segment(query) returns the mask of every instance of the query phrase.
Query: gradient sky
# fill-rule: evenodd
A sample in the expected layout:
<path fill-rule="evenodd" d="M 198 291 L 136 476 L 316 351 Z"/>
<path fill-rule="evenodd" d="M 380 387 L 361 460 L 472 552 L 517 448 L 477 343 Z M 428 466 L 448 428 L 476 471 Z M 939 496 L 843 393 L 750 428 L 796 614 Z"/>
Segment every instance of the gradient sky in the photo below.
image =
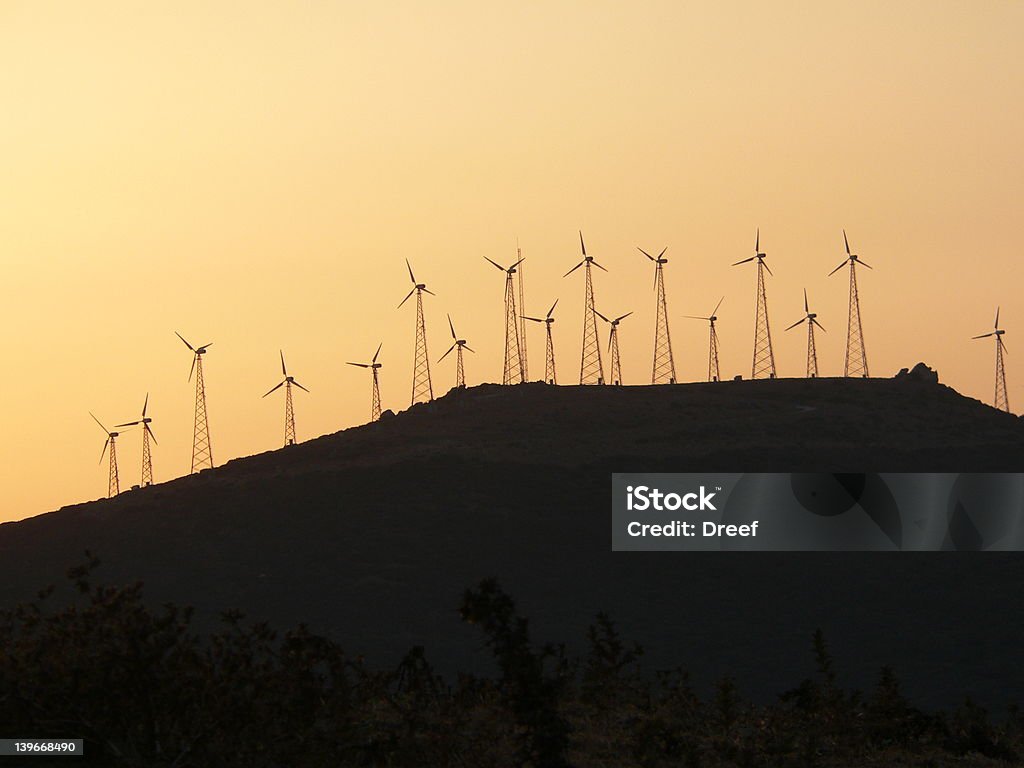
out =
<path fill-rule="evenodd" d="M 577 229 L 609 273 L 594 277 L 598 308 L 607 315 L 635 311 L 619 331 L 627 384 L 649 381 L 654 313 L 651 267 L 635 248 L 668 249 L 667 287 L 677 368 L 683 381 L 706 376 L 706 326 L 681 315 L 708 313 L 724 293 L 720 324 L 723 376 L 750 375 L 755 270 L 728 265 L 752 254 L 755 226 L 773 271 L 768 298 L 780 376 L 803 374 L 805 335 L 781 330 L 801 317 L 804 286 L 828 333 L 818 336 L 823 376 L 842 371 L 847 293 L 845 274 L 825 277 L 842 259 L 842 227 L 872 271 L 860 275 L 864 328 L 872 374 L 888 376 L 923 359 L 959 392 L 991 402 L 994 347 L 969 337 L 990 330 L 997 303 L 1007 330 L 1010 403 L 1018 413 L 1024 400 L 1024 349 L 1020 209 L 1024 194 L 1024 56 L 1024 4 L 959 2 L 774 3 L 594 2 L 505 3 L 31 2 L 0 2 L 0 144 L 0 260 L 6 438 L 0 446 L 3 498 L 0 520 L 20 518 L 105 494 L 106 468 L 97 464 L 104 438 L 87 411 L 110 424 L 135 418 L 150 391 L 158 482 L 189 471 L 191 441 L 190 357 L 174 330 L 196 343 L 215 342 L 206 360 L 211 429 L 217 464 L 281 444 L 283 401 L 259 396 L 279 381 L 278 348 L 311 394 L 295 393 L 300 440 L 360 423 L 369 415 L 369 376 L 344 361 L 366 359 L 382 340 L 384 408 L 409 405 L 414 307 L 395 307 L 409 289 L 404 257 L 438 297 L 426 297 L 431 360 L 447 349 L 446 311 L 478 354 L 466 356 L 469 384 L 501 379 L 503 277 L 481 257 L 510 262 L 518 236 L 526 260 L 527 311 L 540 315 L 559 296 L 555 342 L 563 383 L 579 375 L 582 275 L 560 276 L 578 261 Z M 123 486 L 139 481 L 139 433 L 120 442 Z M 531 374 L 543 373 L 543 330 L 529 337 Z M 454 359 L 433 365 L 436 392 L 452 386 Z"/>

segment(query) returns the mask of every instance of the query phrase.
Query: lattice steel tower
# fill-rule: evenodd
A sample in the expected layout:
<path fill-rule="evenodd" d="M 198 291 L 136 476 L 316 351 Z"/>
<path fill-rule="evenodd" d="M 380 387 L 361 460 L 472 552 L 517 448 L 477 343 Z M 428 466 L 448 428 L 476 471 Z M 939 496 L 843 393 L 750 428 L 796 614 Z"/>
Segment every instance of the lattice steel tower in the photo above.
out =
<path fill-rule="evenodd" d="M 580 267 L 585 266 L 585 297 L 584 320 L 580 375 L 580 384 L 603 384 L 604 380 L 600 346 L 598 337 L 591 269 L 591 264 L 607 272 L 607 270 L 586 253 L 583 237 L 580 231 L 580 241 L 583 260 L 567 272 L 563 277 L 567 276 Z"/>
<path fill-rule="evenodd" d="M 716 326 L 717 316 L 717 312 L 724 298 L 724 295 L 718 303 L 710 316 L 685 316 L 692 319 L 705 320 L 709 322 L 709 345 L 708 368 L 708 382 L 715 382 L 720 381 L 719 353 L 719 347 Z"/>
<path fill-rule="evenodd" d="M 595 313 L 610 326 L 609 336 L 610 380 L 612 385 L 622 385 L 621 363 L 618 339 L 618 326 L 621 321 L 633 313 L 630 312 L 613 319 L 609 319 L 595 309 Z"/>
<path fill-rule="evenodd" d="M 818 377 L 818 365 L 816 352 L 815 331 L 816 326 L 823 331 L 825 330 L 816 319 L 818 314 L 810 312 L 806 289 L 804 289 L 804 296 L 805 316 L 795 323 L 785 329 L 786 331 L 795 328 L 805 322 L 807 323 L 807 351 L 806 372 L 807 378 L 814 378 Z"/>
<path fill-rule="evenodd" d="M 150 441 L 157 442 L 150 426 L 153 419 L 147 416 L 148 400 L 148 392 L 144 401 L 144 405 L 140 419 L 132 422 L 115 425 L 115 428 L 142 425 L 142 441 L 141 486 L 145 487 L 153 484 L 153 476 Z"/>
<path fill-rule="evenodd" d="M 287 446 L 296 444 L 296 433 L 292 391 L 292 385 L 296 386 L 308 393 L 310 391 L 298 382 L 293 377 L 288 375 L 283 355 L 283 351 L 279 351 L 282 372 L 284 379 L 265 394 L 264 398 L 281 387 L 285 386 L 285 411 L 284 434 L 284 445 Z"/>
<path fill-rule="evenodd" d="M 347 364 L 371 370 L 372 374 L 371 422 L 379 420 L 381 415 L 381 408 L 378 375 L 378 371 L 383 365 L 377 361 L 382 345 L 381 343 L 372 359 L 371 363 L 367 364 L 354 362 L 350 362 Z"/>
<path fill-rule="evenodd" d="M 553 385 L 557 384 L 557 377 L 555 363 L 555 358 L 552 334 L 552 326 L 555 321 L 553 313 L 558 300 L 556 300 L 544 318 L 540 318 L 524 316 L 524 320 L 528 320 L 544 324 L 546 333 L 545 376 L 545 382 Z"/>
<path fill-rule="evenodd" d="M 503 385 L 524 383 L 525 379 L 524 360 L 521 348 L 521 328 L 522 319 L 516 309 L 516 289 L 514 281 L 517 270 L 523 259 L 521 258 L 507 269 L 487 257 L 483 257 L 505 275 L 504 309 L 505 319 L 505 352 L 504 356 Z"/>
<path fill-rule="evenodd" d="M 463 352 L 464 349 L 470 352 L 475 352 L 468 345 L 466 339 L 459 339 L 455 331 L 449 314 L 448 319 L 453 342 L 451 346 L 438 361 L 439 363 L 454 350 L 456 351 L 456 388 L 465 388 L 465 378 Z"/>
<path fill-rule="evenodd" d="M 651 384 L 676 383 L 676 374 L 670 336 L 666 298 L 665 295 L 663 265 L 669 262 L 663 256 L 667 249 L 666 246 L 656 258 L 638 246 L 638 250 L 655 263 L 655 277 L 654 286 L 657 298 L 656 309 L 656 320 L 652 374 Z"/>
<path fill-rule="evenodd" d="M 766 253 L 760 252 L 759 243 L 759 230 L 758 228 L 755 243 L 755 256 L 736 262 L 734 266 L 757 260 L 757 288 L 754 345 L 752 368 L 752 378 L 776 378 L 776 370 L 771 338 L 765 288 L 764 271 L 767 270 L 769 275 L 773 274 L 765 263 Z"/>
<path fill-rule="evenodd" d="M 859 259 L 858 255 L 851 253 L 847 237 L 844 228 L 843 233 L 847 258 L 828 275 L 831 276 L 848 264 L 850 268 L 849 285 L 849 299 L 848 328 L 844 368 L 844 377 L 859 377 L 868 378 L 869 372 L 861 321 L 856 275 L 856 268 L 859 264 L 872 270 L 871 266 Z"/>
<path fill-rule="evenodd" d="M 189 376 L 190 381 L 194 372 L 196 376 L 194 428 L 191 472 L 195 473 L 214 466 L 207 414 L 207 408 L 203 370 L 203 357 L 212 343 L 208 343 L 198 348 L 194 347 L 178 333 L 174 332 L 193 353 L 193 360 Z"/>
<path fill-rule="evenodd" d="M 523 375 L 523 381 L 529 381 L 526 324 L 526 319 L 520 315 L 519 319 L 520 341 L 520 352 Z M 519 310 L 525 313 L 524 282 L 524 277 L 522 265 L 517 269 L 517 281 L 519 305 Z M 524 260 L 521 254 L 521 249 L 517 243 L 517 259 L 520 266 Z"/>
<path fill-rule="evenodd" d="M 422 298 L 424 293 L 435 295 L 422 283 L 417 283 L 410 265 L 406 258 L 409 275 L 414 287 L 398 306 L 400 308 L 415 292 L 416 296 L 416 332 L 411 404 L 433 400 L 433 394 L 429 362 Z"/>
<path fill-rule="evenodd" d="M 995 389 L 994 402 L 994 407 L 1000 410 L 1010 412 L 1008 400 L 1004 359 L 1005 345 L 1002 338 L 1006 331 L 999 328 L 999 308 L 997 308 L 993 332 L 973 337 L 975 339 L 995 337 L 996 343 Z"/>
<path fill-rule="evenodd" d="M 116 450 L 116 440 L 120 433 L 108 430 L 90 411 L 90 415 L 96 422 L 107 436 L 104 444 L 99 463 L 101 463 L 109 448 L 108 494 L 108 498 L 119 494 L 119 480 Z"/>

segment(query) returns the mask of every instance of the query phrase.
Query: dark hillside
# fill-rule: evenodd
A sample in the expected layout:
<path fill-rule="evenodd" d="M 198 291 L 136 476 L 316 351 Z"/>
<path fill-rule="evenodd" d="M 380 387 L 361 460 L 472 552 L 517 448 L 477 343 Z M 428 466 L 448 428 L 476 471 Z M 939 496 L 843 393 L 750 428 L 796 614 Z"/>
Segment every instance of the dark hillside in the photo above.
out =
<path fill-rule="evenodd" d="M 304 621 L 375 663 L 391 665 L 412 645 L 421 644 L 442 672 L 482 667 L 486 659 L 478 634 L 461 623 L 456 611 L 463 589 L 492 574 L 518 601 L 539 639 L 580 640 L 597 610 L 610 612 L 625 636 L 646 646 L 645 667 L 685 665 L 701 686 L 728 673 L 751 695 L 768 698 L 809 670 L 808 637 L 821 626 L 847 683 L 869 687 L 883 663 L 895 667 L 916 703 L 951 705 L 970 694 L 991 706 L 1024 699 L 1024 620 L 1016 606 L 1024 583 L 1024 556 L 1014 553 L 935 553 L 925 554 L 611 553 L 609 480 L 611 471 L 1024 471 L 1024 423 L 919 376 L 892 379 L 749 381 L 655 387 L 478 386 L 364 426 L 241 460 L 202 474 L 0 526 L 0 602 L 8 605 L 61 578 L 87 547 L 104 561 L 97 577 L 113 581 L 142 579 L 151 600 L 193 604 L 207 621 L 229 606 L 288 627 Z"/>

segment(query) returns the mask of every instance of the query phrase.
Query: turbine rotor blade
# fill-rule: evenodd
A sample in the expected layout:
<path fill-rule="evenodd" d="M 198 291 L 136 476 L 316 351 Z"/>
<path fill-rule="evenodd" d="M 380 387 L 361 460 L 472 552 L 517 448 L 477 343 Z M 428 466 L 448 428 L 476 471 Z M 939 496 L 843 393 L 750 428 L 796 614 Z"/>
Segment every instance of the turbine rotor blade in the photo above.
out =
<path fill-rule="evenodd" d="M 759 226 L 756 231 L 755 252 L 759 252 Z"/>
<path fill-rule="evenodd" d="M 972 337 L 971 336 L 972 340 L 987 338 L 996 335 L 994 332 L 993 333 L 989 333 L 977 336 Z"/>
<path fill-rule="evenodd" d="M 798 326 L 808 319 L 805 317 L 783 330 L 787 331 L 792 329 Z"/>
<path fill-rule="evenodd" d="M 847 255 L 851 255 L 851 253 L 845 229 L 843 229 L 844 242 Z"/>
<path fill-rule="evenodd" d="M 739 265 L 753 261 L 756 257 L 750 257 L 734 263 L 733 262 L 732 266 L 736 266 Z"/>
<path fill-rule="evenodd" d="M 638 250 L 642 253 L 649 259 L 652 261 L 656 261 L 655 257 L 652 256 L 642 248 L 638 247 Z"/>
<path fill-rule="evenodd" d="M 277 385 L 270 390 L 264 395 L 261 397 L 265 397 L 275 391 L 286 383 L 286 381 L 283 381 Z"/>
<path fill-rule="evenodd" d="M 298 382 L 294 380 L 293 379 L 293 384 L 304 391 L 308 392 L 309 394 L 309 390 Z"/>
<path fill-rule="evenodd" d="M 197 357 L 198 359 L 198 354 L 194 354 L 192 361 L 192 365 L 190 369 L 190 373 L 188 379 L 190 382 L 195 368 Z"/>
<path fill-rule="evenodd" d="M 366 368 L 368 368 L 371 366 L 368 364 L 366 364 L 354 362 L 347 362 L 347 364 L 354 366 Z"/>
<path fill-rule="evenodd" d="M 287 373 L 285 363 L 283 356 L 283 350 L 279 350 L 281 362 L 282 371 L 283 375 L 287 377 Z"/>
<path fill-rule="evenodd" d="M 520 265 L 524 260 L 525 262 L 525 257 L 522 257 L 512 265 L 511 265 L 509 269 L 504 271 L 510 271 L 514 269 Z"/>
<path fill-rule="evenodd" d="M 622 321 L 624 319 L 634 313 L 632 311 L 620 316 L 613 321 L 617 323 Z"/>
<path fill-rule="evenodd" d="M 806 288 L 804 288 L 804 297 L 805 313 L 809 313 L 809 308 Z"/>
<path fill-rule="evenodd" d="M 195 351 L 195 350 L 190 343 L 181 336 L 181 334 L 176 331 L 175 332 L 175 333 L 178 337 L 190 350 Z"/>
<path fill-rule="evenodd" d="M 102 462 L 104 457 L 106 453 L 107 447 L 110 442 L 111 438 L 108 436 L 104 444 L 98 464 Z"/>
<path fill-rule="evenodd" d="M 455 343 L 451 345 L 451 347 L 438 359 L 438 363 L 442 361 L 446 357 L 450 354 L 450 352 L 456 348 L 457 344 L 458 343 Z"/>
<path fill-rule="evenodd" d="M 463 347 L 465 349 L 473 353 L 475 353 L 475 351 L 471 348 L 464 344 Z"/>
<path fill-rule="evenodd" d="M 456 334 L 454 330 L 453 324 L 449 313 L 447 316 L 451 332 L 451 335 L 453 339 L 457 338 Z"/>
<path fill-rule="evenodd" d="M 774 276 L 773 273 L 770 268 L 764 261 L 765 260 L 761 260 L 761 263 L 771 276 Z"/>
<path fill-rule="evenodd" d="M 542 319 L 523 315 L 522 318 L 525 319 L 536 322 L 542 323 L 545 321 Z"/>
<path fill-rule="evenodd" d="M 397 306 L 397 308 L 399 308 L 416 292 L 416 288 L 413 288 L 401 302 Z"/>
<path fill-rule="evenodd" d="M 827 275 L 831 276 L 837 272 L 845 266 L 846 266 L 847 262 L 848 261 L 844 261 Z"/>
<path fill-rule="evenodd" d="M 90 415 L 103 431 L 104 433 L 109 435 L 109 431 L 98 419 L 93 413 L 89 411 Z"/>
<path fill-rule="evenodd" d="M 712 316 L 716 315 L 719 308 L 724 300 L 724 294 L 716 306 L 714 311 L 712 312 Z M 711 318 L 706 318 L 709 319 Z"/>
<path fill-rule="evenodd" d="M 142 410 L 142 417 L 145 418 L 147 410 L 148 404 L 148 392 L 147 392 L 144 403 L 144 406 Z"/>
<path fill-rule="evenodd" d="M 584 241 L 581 230 L 579 233 L 581 246 L 581 250 L 584 257 L 586 256 L 586 253 Z"/>
<path fill-rule="evenodd" d="M 827 333 L 826 329 L 818 322 L 816 318 L 814 318 L 810 321 L 823 331 Z"/>
<path fill-rule="evenodd" d="M 505 268 L 500 265 L 488 257 L 484 256 L 484 258 L 498 269 L 503 272 L 506 272 Z"/>
<path fill-rule="evenodd" d="M 115 429 L 137 425 L 143 422 L 140 421 L 135 421 L 126 423 L 119 424 L 115 424 Z"/>
<path fill-rule="evenodd" d="M 433 296 L 436 296 L 436 294 L 429 290 L 429 289 L 425 287 L 421 290 L 423 290 L 423 292 L 427 293 Z"/>
<path fill-rule="evenodd" d="M 667 246 L 662 249 L 662 250 L 659 254 L 658 259 L 660 259 L 667 250 Z"/>
<path fill-rule="evenodd" d="M 709 321 L 711 317 L 698 316 L 694 316 L 684 315 L 683 318 L 705 320 Z"/>
<path fill-rule="evenodd" d="M 376 350 L 375 354 L 372 359 L 372 362 L 375 363 L 380 352 L 382 347 L 382 342 L 381 342 L 378 347 L 377 352 Z"/>
<path fill-rule="evenodd" d="M 558 299 L 556 299 L 552 306 L 547 313 L 546 317 L 551 317 L 552 314 L 558 302 Z"/>
<path fill-rule="evenodd" d="M 862 260 L 858 259 L 857 262 L 858 264 L 863 266 L 869 269 L 873 269 L 870 264 L 867 263 Z"/>
<path fill-rule="evenodd" d="M 608 270 L 601 265 L 597 262 L 592 260 L 591 263 L 592 265 L 597 267 L 607 272 Z"/>
<path fill-rule="evenodd" d="M 994 328 L 998 329 L 999 321 L 1000 307 L 997 307 L 997 311 L 995 317 Z"/>
<path fill-rule="evenodd" d="M 582 261 L 579 263 L 562 276 L 564 277 L 567 276 L 573 272 L 585 263 L 585 261 Z"/>
<path fill-rule="evenodd" d="M 594 311 L 599 317 L 607 322 L 611 322 L 608 318 L 598 311 L 597 311 L 595 307 Z"/>
<path fill-rule="evenodd" d="M 408 259 L 406 258 L 406 262 L 409 275 L 412 282 L 415 285 L 416 281 Z"/>
<path fill-rule="evenodd" d="M 155 435 L 152 430 L 148 424 L 144 424 L 144 428 L 149 435 L 153 442 L 158 445 L 157 438 L 156 440 Z"/>

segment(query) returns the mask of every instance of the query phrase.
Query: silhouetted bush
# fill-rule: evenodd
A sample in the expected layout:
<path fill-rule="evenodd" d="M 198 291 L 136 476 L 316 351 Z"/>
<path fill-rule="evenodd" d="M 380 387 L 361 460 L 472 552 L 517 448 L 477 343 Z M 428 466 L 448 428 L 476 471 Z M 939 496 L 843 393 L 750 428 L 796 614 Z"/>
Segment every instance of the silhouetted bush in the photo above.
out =
<path fill-rule="evenodd" d="M 302 627 L 280 634 L 235 612 L 225 612 L 221 629 L 203 637 L 191 630 L 191 609 L 167 605 L 152 609 L 143 602 L 141 585 L 95 586 L 90 579 L 96 559 L 68 571 L 78 598 L 64 606 L 52 606 L 52 589 L 33 602 L 0 612 L 0 733 L 34 737 L 84 737 L 87 763 L 151 767 L 262 766 L 534 766 L 746 767 L 891 765 L 1016 765 L 1024 751 L 1024 719 L 1015 707 L 1001 724 L 970 699 L 952 713 L 925 713 L 909 705 L 892 670 L 884 667 L 870 696 L 843 690 L 822 632 L 812 637 L 816 673 L 769 705 L 750 703 L 734 680 L 725 677 L 706 701 L 694 693 L 682 669 L 645 674 L 638 668 L 643 649 L 622 639 L 610 618 L 600 613 L 588 632 L 589 648 L 583 659 L 569 660 L 562 645 L 533 643 L 527 621 L 493 579 L 465 592 L 461 607 L 463 619 L 479 627 L 498 667 L 497 679 L 461 674 L 453 682 L 435 674 L 422 647 L 413 647 L 393 671 L 374 671 L 344 654 L 337 644 Z M 33 758 L 32 765 L 65 765 L 66 759 Z"/>

